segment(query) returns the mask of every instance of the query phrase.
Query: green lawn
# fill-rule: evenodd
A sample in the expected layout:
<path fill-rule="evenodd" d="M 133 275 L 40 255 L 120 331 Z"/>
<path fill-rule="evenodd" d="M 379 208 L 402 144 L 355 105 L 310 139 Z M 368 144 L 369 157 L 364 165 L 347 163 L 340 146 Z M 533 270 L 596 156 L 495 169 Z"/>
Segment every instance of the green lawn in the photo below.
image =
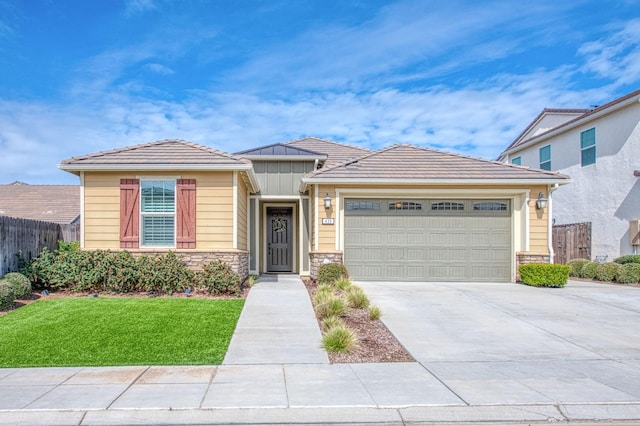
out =
<path fill-rule="evenodd" d="M 209 299 L 139 298 L 88 298 L 77 298 L 41 300 L 16 310 L 0 318 L 0 367 L 71 366 L 160 365 L 220 364 L 224 357 L 244 303 L 242 299 L 213 300 Z"/>

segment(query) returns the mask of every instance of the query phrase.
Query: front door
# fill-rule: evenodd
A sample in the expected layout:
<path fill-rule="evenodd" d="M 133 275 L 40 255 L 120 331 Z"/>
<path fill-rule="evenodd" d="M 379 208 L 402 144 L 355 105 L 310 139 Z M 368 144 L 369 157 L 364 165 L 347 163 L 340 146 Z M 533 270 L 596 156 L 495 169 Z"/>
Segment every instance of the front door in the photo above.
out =
<path fill-rule="evenodd" d="M 293 257 L 292 234 L 292 208 L 283 208 L 267 207 L 267 272 L 292 272 Z"/>

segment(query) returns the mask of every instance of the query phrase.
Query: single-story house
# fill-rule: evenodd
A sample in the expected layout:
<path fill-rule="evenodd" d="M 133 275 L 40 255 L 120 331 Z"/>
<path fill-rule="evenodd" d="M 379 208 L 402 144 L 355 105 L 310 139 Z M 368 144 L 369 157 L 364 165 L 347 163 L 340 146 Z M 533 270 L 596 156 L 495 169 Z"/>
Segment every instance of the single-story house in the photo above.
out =
<path fill-rule="evenodd" d="M 74 224 L 80 221 L 80 187 L 76 185 L 35 185 L 16 181 L 12 183 L 0 185 L 0 216 L 5 216 L 63 224 Z"/>
<path fill-rule="evenodd" d="M 407 145 L 396 145 L 375 151 L 310 137 L 231 154 L 181 140 L 165 140 L 66 159 L 58 167 L 79 176 L 82 224 L 81 246 L 85 249 L 125 249 L 137 254 L 174 250 L 192 267 L 219 258 L 229 263 L 241 275 L 268 273 L 291 273 L 315 277 L 319 266 L 328 262 L 344 262 L 355 279 L 366 280 L 431 281 L 515 281 L 517 265 L 524 262 L 550 262 L 552 190 L 571 181 L 567 175 Z"/>

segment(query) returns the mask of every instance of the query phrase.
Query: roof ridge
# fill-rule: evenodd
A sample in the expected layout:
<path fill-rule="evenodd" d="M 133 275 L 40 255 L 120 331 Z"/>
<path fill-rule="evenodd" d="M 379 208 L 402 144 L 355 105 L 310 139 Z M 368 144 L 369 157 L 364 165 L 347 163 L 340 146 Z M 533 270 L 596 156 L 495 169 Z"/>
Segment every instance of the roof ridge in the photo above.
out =
<path fill-rule="evenodd" d="M 287 146 L 287 144 L 285 143 L 279 142 L 281 143 L 275 143 L 262 146 L 254 148 L 252 148 L 242 151 L 234 153 L 234 155 L 240 155 L 245 154 L 248 152 L 254 151 L 258 151 L 265 148 L 268 148 L 276 146 Z M 326 154 L 311 150 L 305 148 L 301 148 L 296 146 L 288 146 L 288 148 L 292 148 L 301 151 L 307 152 L 307 153 L 319 155 L 326 156 Z"/>
<path fill-rule="evenodd" d="M 362 150 L 363 151 L 367 151 L 371 152 L 371 150 L 369 149 L 350 144 L 335 141 L 314 136 L 305 136 L 299 138 L 284 142 L 282 143 L 286 145 L 301 141 L 305 139 L 314 139 L 319 141 L 326 142 L 345 147 Z"/>
<path fill-rule="evenodd" d="M 133 145 L 107 150 L 99 151 L 95 153 L 76 156 L 70 158 L 62 161 L 61 164 L 65 164 L 80 160 L 93 159 L 106 156 L 107 155 L 128 152 L 153 146 L 157 146 L 172 143 L 178 143 L 213 154 L 221 156 L 245 163 L 250 161 L 216 149 L 182 139 L 164 139 L 156 141 Z"/>
<path fill-rule="evenodd" d="M 379 155 L 397 148 L 407 148 L 418 149 L 428 153 L 433 153 L 451 156 L 498 166 L 506 166 L 522 170 L 529 170 L 543 173 L 548 175 L 557 176 L 563 176 L 559 171 L 550 171 L 512 164 L 484 158 L 441 150 L 412 144 L 406 144 L 398 143 L 386 147 L 363 156 L 356 159 L 338 163 L 329 167 L 317 170 L 308 175 L 310 177 L 316 176 L 343 166 L 347 166 L 354 163 L 364 160 L 371 157 Z"/>
<path fill-rule="evenodd" d="M 389 147 L 383 148 L 379 150 L 369 152 L 359 157 L 352 159 L 345 160 L 341 162 L 335 163 L 327 167 L 323 167 L 308 174 L 308 176 L 314 176 L 334 169 L 343 166 L 347 166 L 358 162 L 362 160 L 390 149 L 396 145 L 394 145 Z"/>

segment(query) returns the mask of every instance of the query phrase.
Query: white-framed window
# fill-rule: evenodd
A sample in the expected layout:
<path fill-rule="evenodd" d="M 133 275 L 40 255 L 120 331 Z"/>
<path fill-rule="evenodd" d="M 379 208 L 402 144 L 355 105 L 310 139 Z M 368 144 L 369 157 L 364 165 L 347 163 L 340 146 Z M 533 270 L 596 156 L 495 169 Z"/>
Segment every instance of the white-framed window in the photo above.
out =
<path fill-rule="evenodd" d="M 141 245 L 144 247 L 175 247 L 176 223 L 176 180 L 157 180 L 147 179 L 140 182 Z"/>
<path fill-rule="evenodd" d="M 521 165 L 521 156 L 517 156 L 519 157 L 514 157 L 511 161 L 512 164 L 517 165 Z"/>
<path fill-rule="evenodd" d="M 595 128 L 592 128 L 585 131 L 581 132 L 580 138 L 581 156 L 581 166 L 585 166 L 597 163 L 596 162 L 596 139 Z"/>
<path fill-rule="evenodd" d="M 551 148 L 550 144 L 540 148 L 539 153 L 539 168 L 543 170 L 551 170 Z"/>

